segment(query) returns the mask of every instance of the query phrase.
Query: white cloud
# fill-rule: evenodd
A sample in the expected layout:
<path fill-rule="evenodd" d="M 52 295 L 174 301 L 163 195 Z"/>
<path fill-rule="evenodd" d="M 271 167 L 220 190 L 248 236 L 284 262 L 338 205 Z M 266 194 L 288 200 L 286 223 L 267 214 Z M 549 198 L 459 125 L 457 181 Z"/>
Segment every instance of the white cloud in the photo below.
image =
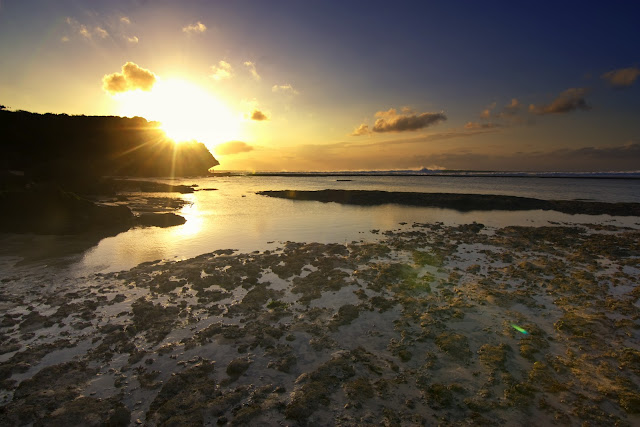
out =
<path fill-rule="evenodd" d="M 139 42 L 139 38 L 137 36 L 133 36 L 129 37 L 130 36 L 124 36 L 127 41 L 128 42 L 133 44 L 137 44 Z"/>
<path fill-rule="evenodd" d="M 272 91 L 275 92 L 281 92 L 290 93 L 294 95 L 298 95 L 300 93 L 289 84 L 286 84 L 282 85 L 275 85 L 272 87 Z"/>
<path fill-rule="evenodd" d="M 250 61 L 246 61 L 245 60 L 244 65 L 248 67 L 254 79 L 259 81 L 260 79 L 261 81 L 261 77 L 258 73 L 256 69 L 255 63 L 254 63 Z"/>
<path fill-rule="evenodd" d="M 127 25 L 131 24 L 131 23 L 130 19 L 126 16 L 122 16 L 120 19 L 120 22 L 124 24 L 128 24 Z"/>
<path fill-rule="evenodd" d="M 105 29 L 106 23 L 96 22 L 92 24 L 87 24 L 81 23 L 75 19 L 68 16 L 65 21 L 73 35 L 77 35 L 86 40 L 93 40 L 94 38 L 105 39 L 109 37 L 110 33 Z M 64 42 L 70 41 L 71 37 L 68 33 L 60 39 Z"/>
<path fill-rule="evenodd" d="M 222 59 L 217 66 L 211 66 L 213 72 L 210 76 L 215 80 L 219 81 L 221 80 L 228 79 L 232 77 L 233 70 L 232 65 Z"/>
<path fill-rule="evenodd" d="M 94 34 L 96 34 L 98 37 L 103 38 L 103 39 L 108 37 L 109 35 L 109 33 L 104 29 L 98 26 L 99 27 L 95 27 Z"/>
<path fill-rule="evenodd" d="M 188 34 L 192 34 L 203 33 L 207 30 L 207 27 L 199 21 L 197 23 L 188 25 L 182 28 L 182 31 Z"/>

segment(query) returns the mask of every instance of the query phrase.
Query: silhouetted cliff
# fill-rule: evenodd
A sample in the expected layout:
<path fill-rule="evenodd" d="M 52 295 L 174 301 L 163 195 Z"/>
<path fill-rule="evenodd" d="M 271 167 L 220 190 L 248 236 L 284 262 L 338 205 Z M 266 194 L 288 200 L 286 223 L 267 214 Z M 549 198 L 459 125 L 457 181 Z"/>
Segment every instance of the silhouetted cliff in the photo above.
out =
<path fill-rule="evenodd" d="M 0 170 L 23 170 L 27 178 L 38 181 L 52 181 L 64 182 L 95 178 L 106 175 L 152 176 L 182 176 L 207 175 L 209 168 L 219 164 L 203 144 L 195 142 L 175 144 L 164 133 L 157 122 L 150 122 L 141 117 L 127 118 L 108 116 L 71 116 L 64 114 L 39 114 L 22 111 L 14 112 L 0 109 Z"/>

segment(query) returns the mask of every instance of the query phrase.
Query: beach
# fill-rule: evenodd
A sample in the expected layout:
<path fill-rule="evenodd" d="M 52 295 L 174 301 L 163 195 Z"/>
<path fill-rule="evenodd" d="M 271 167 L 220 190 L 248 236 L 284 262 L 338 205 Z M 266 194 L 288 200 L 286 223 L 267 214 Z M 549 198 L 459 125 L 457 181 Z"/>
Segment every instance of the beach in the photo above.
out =
<path fill-rule="evenodd" d="M 96 272 L 82 276 L 57 274 L 52 265 L 16 263 L 5 257 L 2 272 L 2 353 L 0 357 L 2 424 L 221 425 L 357 425 L 377 423 L 388 425 L 530 424 L 593 425 L 635 425 L 639 423 L 640 344 L 638 338 L 640 233 L 633 217 L 629 226 L 610 221 L 616 217 L 591 216 L 592 221 L 500 226 L 480 223 L 402 222 L 388 228 L 371 230 L 360 239 L 345 242 L 277 241 L 252 251 L 221 249 L 182 259 L 157 259 L 120 271 Z"/>

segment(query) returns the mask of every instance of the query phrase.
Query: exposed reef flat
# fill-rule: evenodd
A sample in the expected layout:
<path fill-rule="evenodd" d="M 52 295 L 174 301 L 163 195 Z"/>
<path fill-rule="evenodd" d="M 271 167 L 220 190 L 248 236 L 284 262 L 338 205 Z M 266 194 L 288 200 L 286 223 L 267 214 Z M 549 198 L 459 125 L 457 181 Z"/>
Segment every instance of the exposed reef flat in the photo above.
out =
<path fill-rule="evenodd" d="M 612 203 L 569 200 L 544 200 L 525 197 L 498 195 L 443 193 L 396 192 L 357 190 L 327 190 L 314 191 L 285 190 L 279 191 L 263 191 L 256 193 L 265 196 L 295 200 L 300 200 L 341 203 L 345 204 L 371 206 L 391 203 L 410 206 L 445 208 L 465 212 L 477 210 L 505 210 L 509 211 L 526 210 L 550 210 L 570 214 L 577 214 L 600 215 L 604 214 L 620 216 L 640 216 L 640 203 Z"/>
<path fill-rule="evenodd" d="M 606 225 L 489 228 L 477 223 L 454 226 L 418 223 L 380 233 L 381 241 L 334 244 L 283 242 L 278 249 L 249 253 L 221 250 L 182 261 L 144 263 L 128 271 L 68 279 L 49 269 L 1 268 L 0 276 L 0 424 L 144 425 L 363 425 L 461 425 L 640 425 L 640 283 L 640 231 Z"/>

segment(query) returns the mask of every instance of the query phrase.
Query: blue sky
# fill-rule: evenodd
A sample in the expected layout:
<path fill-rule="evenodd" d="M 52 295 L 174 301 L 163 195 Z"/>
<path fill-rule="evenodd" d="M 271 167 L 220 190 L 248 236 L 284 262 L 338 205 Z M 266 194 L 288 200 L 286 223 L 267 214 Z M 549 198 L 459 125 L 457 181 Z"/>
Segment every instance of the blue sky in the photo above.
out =
<path fill-rule="evenodd" d="M 259 1 L 5 1 L 0 2 L 0 102 L 9 108 L 54 113 L 137 115 L 164 122 L 182 137 L 199 139 L 210 147 L 225 169 L 292 170 L 446 168 L 458 169 L 597 170 L 639 170 L 640 150 L 640 55 L 639 4 L 631 2 L 499 2 Z M 144 90 L 131 84 L 123 91 L 105 90 L 104 77 L 120 73 L 129 61 L 149 73 L 156 85 Z M 176 118 L 191 108 L 198 121 Z M 178 79 L 189 86 L 170 85 Z"/>

